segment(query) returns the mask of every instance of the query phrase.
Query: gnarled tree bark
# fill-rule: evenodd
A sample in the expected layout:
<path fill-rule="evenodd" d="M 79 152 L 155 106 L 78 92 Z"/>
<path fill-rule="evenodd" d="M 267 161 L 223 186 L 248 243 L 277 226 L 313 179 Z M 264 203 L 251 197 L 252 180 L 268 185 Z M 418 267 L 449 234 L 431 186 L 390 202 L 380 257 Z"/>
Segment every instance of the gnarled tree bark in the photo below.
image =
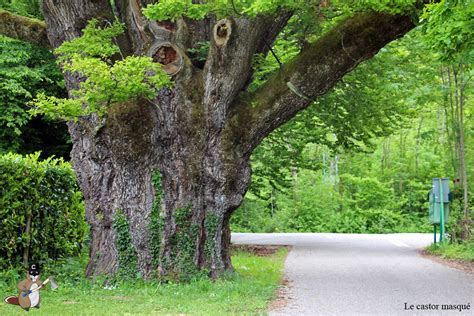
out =
<path fill-rule="evenodd" d="M 249 159 L 253 150 L 265 136 L 309 105 L 311 100 L 328 91 L 343 75 L 374 54 L 386 44 L 408 32 L 414 25 L 409 17 L 370 12 L 358 14 L 342 23 L 306 49 L 253 94 L 244 93 L 251 79 L 251 61 L 256 53 L 266 53 L 291 16 L 291 12 L 280 12 L 272 16 L 245 17 L 241 16 L 217 21 L 213 18 L 197 21 L 182 19 L 174 23 L 169 21 L 148 21 L 142 16 L 141 7 L 152 1 L 116 0 L 114 9 L 107 0 L 79 0 L 67 1 L 43 0 L 49 43 L 55 48 L 64 41 L 79 36 L 87 21 L 93 17 L 113 21 L 115 12 L 126 27 L 126 34 L 118 40 L 123 54 L 148 55 L 167 66 L 174 79 L 174 89 L 163 89 L 154 101 L 134 100 L 113 106 L 106 118 L 100 119 L 93 115 L 68 124 L 74 145 L 71 156 L 86 203 L 87 218 L 92 230 L 91 256 L 87 275 L 116 272 L 120 265 L 112 224 L 114 213 L 120 209 L 127 217 L 132 242 L 137 254 L 138 269 L 145 278 L 154 272 L 171 277 L 205 269 L 214 277 L 232 268 L 229 251 L 230 237 L 229 218 L 241 202 L 250 182 L 251 173 Z M 163 194 L 161 200 L 160 231 L 151 233 L 152 207 L 155 192 L 150 183 L 153 172 L 160 172 Z M 210 41 L 210 50 L 204 67 L 194 66 L 185 52 L 204 41 Z M 151 244 L 153 235 L 159 235 L 160 252 L 152 253 Z M 77 78 L 65 74 L 67 85 L 70 89 L 77 85 Z"/>

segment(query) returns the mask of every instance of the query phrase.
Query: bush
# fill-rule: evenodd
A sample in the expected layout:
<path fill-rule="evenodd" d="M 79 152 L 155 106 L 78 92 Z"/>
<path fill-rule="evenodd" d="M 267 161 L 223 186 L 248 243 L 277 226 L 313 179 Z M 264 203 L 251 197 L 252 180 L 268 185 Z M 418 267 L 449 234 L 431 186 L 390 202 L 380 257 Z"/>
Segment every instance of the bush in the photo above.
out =
<path fill-rule="evenodd" d="M 243 202 L 241 206 L 236 210 L 231 218 L 231 225 L 232 231 L 237 232 L 274 232 L 276 223 L 275 224 L 276 219 L 272 217 L 272 216 L 269 210 L 261 200 L 246 197 Z"/>
<path fill-rule="evenodd" d="M 66 256 L 75 255 L 80 252 L 86 229 L 82 196 L 77 187 L 74 173 L 70 165 L 60 159 L 49 159 L 42 161 L 38 161 L 39 153 L 26 156 L 11 154 L 0 155 L 0 268 L 17 268 L 22 265 L 23 255 L 28 255 L 28 261 L 43 262 L 54 260 Z M 28 222 L 32 223 L 28 231 Z"/>
<path fill-rule="evenodd" d="M 388 185 L 381 182 L 376 178 L 370 177 L 359 177 L 348 174 L 343 174 L 340 178 L 340 188 L 344 194 L 345 198 L 345 203 L 349 208 L 372 209 L 377 209 L 394 210 L 399 208 L 394 198 L 394 191 L 388 187 Z"/>
<path fill-rule="evenodd" d="M 410 232 L 432 232 L 432 227 L 428 222 L 425 198 L 426 192 L 425 188 L 418 184 L 416 192 L 409 197 L 396 197 L 389 184 L 381 182 L 377 178 L 357 177 L 346 173 L 340 177 L 341 181 L 337 187 L 340 191 L 336 190 L 334 183 L 319 171 L 300 170 L 298 176 L 293 183 L 292 191 L 276 194 L 272 209 L 260 199 L 250 199 L 251 194 L 246 197 L 244 202 L 231 219 L 232 231 L 245 232 L 323 232 L 346 233 L 387 233 Z M 405 205 L 406 209 L 401 209 L 400 205 Z M 414 207 L 409 207 L 409 202 Z M 447 230 L 452 226 L 447 225 Z"/>

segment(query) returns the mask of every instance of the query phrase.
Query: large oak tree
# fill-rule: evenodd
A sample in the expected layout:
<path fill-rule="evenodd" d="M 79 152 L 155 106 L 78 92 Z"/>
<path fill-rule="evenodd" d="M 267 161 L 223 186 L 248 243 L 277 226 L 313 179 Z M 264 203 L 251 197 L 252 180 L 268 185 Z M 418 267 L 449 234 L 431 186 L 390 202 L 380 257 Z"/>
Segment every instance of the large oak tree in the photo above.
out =
<path fill-rule="evenodd" d="M 103 117 L 93 114 L 68 123 L 73 143 L 72 160 L 85 199 L 87 220 L 91 227 L 90 261 L 86 270 L 87 275 L 112 274 L 119 270 L 122 247 L 117 246 L 118 236 L 113 224 L 118 209 L 125 215 L 138 270 L 146 278 L 157 272 L 163 276 L 178 276 L 195 271 L 209 271 L 213 278 L 232 268 L 229 250 L 230 238 L 229 220 L 234 210 L 240 205 L 249 185 L 251 174 L 249 159 L 252 152 L 267 135 L 310 105 L 312 100 L 324 94 L 348 72 L 365 60 L 375 55 L 384 45 L 400 37 L 415 26 L 411 16 L 370 11 L 354 13 L 314 41 L 307 43 L 299 55 L 286 64 L 255 91 L 246 91 L 252 78 L 252 58 L 257 54 L 267 54 L 271 46 L 295 12 L 290 8 L 281 7 L 252 17 L 236 13 L 219 20 L 212 13 L 199 20 L 182 17 L 172 21 L 153 21 L 144 17 L 141 9 L 156 1 L 140 0 L 73 0 L 69 1 L 43 0 L 45 24 L 4 12 L 0 12 L 0 33 L 54 48 L 77 37 L 92 18 L 104 21 L 120 20 L 126 27 L 125 35 L 118 38 L 117 42 L 123 55 L 147 55 L 163 65 L 172 76 L 174 87 L 162 89 L 153 100 L 138 98 L 116 104 Z M 187 49 L 198 47 L 203 42 L 211 42 L 205 63 L 193 63 Z M 68 89 L 74 89 L 82 79 L 67 71 L 64 75 Z M 160 192 L 156 193 L 151 179 L 156 172 L 161 175 Z M 160 212 L 152 212 L 154 201 L 158 203 Z"/>

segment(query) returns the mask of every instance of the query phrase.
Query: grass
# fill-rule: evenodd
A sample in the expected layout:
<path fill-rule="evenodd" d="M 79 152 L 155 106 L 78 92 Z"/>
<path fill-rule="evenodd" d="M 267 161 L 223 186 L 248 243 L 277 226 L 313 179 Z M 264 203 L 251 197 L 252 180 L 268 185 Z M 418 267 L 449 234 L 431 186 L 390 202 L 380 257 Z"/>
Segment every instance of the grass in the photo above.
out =
<path fill-rule="evenodd" d="M 474 261 L 474 240 L 470 240 L 462 243 L 453 243 L 445 242 L 433 244 L 427 248 L 427 251 L 432 254 L 440 256 L 444 258 L 461 260 L 468 261 Z"/>
<path fill-rule="evenodd" d="M 79 264 L 76 259 L 62 266 L 62 270 L 55 275 L 55 279 L 59 286 L 54 292 L 49 289 L 41 291 L 41 309 L 30 309 L 28 315 L 167 315 L 183 314 L 206 315 L 241 314 L 260 314 L 265 312 L 268 304 L 274 297 L 281 280 L 284 260 L 288 249 L 282 248 L 273 255 L 266 257 L 261 257 L 242 251 L 236 252 L 233 256 L 233 264 L 237 272 L 224 279 L 213 281 L 206 279 L 197 280 L 187 284 L 162 284 L 152 281 L 137 281 L 133 283 L 123 283 L 107 289 L 102 286 L 102 282 L 92 282 L 79 276 L 83 265 L 83 261 Z M 0 274 L 0 293 L 4 295 L 16 295 L 15 279 L 8 281 L 8 273 Z M 0 315 L 26 315 L 20 307 L 0 303 Z M 41 279 L 46 278 L 45 273 Z"/>

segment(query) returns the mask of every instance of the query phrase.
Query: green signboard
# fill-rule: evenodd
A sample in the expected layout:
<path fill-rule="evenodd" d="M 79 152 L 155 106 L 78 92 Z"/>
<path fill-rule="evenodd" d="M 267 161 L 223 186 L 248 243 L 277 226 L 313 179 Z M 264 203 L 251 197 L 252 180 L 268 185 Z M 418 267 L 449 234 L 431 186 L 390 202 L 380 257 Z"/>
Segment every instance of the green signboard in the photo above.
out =
<path fill-rule="evenodd" d="M 436 225 L 440 225 L 440 236 L 439 240 L 442 241 L 444 237 L 445 231 L 445 224 L 449 217 L 449 202 L 450 198 L 449 183 L 449 178 L 433 178 L 433 182 L 432 188 L 429 194 L 429 221 L 434 227 L 434 241 L 436 244 Z"/>
<path fill-rule="evenodd" d="M 433 193 L 431 192 L 430 191 L 429 202 L 429 220 L 430 224 L 440 224 L 441 214 L 441 204 L 435 202 L 435 198 Z M 449 217 L 449 203 L 445 201 L 444 206 L 444 221 L 447 222 Z"/>

